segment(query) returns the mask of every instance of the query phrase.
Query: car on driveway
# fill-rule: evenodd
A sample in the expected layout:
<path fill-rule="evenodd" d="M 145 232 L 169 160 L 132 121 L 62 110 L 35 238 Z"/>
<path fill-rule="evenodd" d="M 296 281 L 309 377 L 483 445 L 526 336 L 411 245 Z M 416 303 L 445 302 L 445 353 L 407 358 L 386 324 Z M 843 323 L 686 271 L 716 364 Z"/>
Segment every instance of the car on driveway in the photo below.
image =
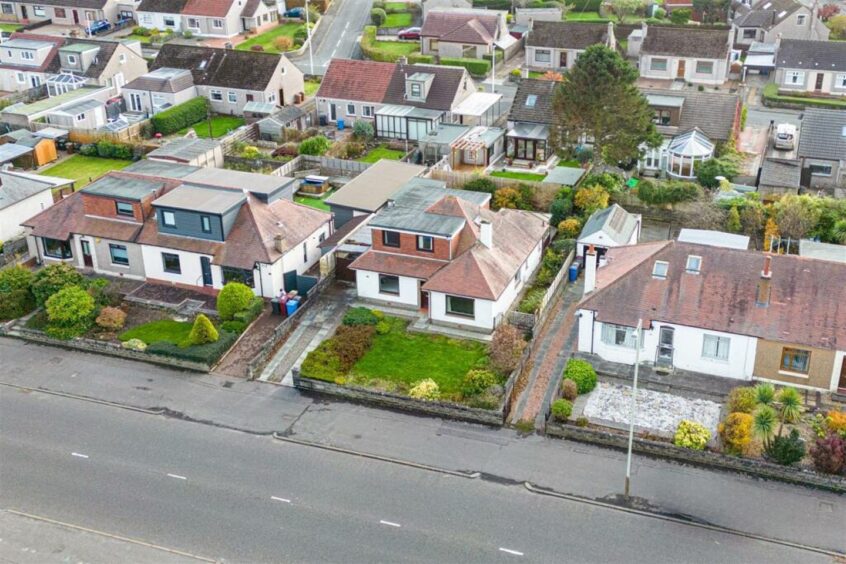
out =
<path fill-rule="evenodd" d="M 397 38 L 401 40 L 420 40 L 421 28 L 419 27 L 410 27 L 402 30 L 397 34 Z"/>
<path fill-rule="evenodd" d="M 283 13 L 283 17 L 290 18 L 298 18 L 302 19 L 304 16 L 304 11 L 302 7 L 297 7 L 287 10 Z"/>

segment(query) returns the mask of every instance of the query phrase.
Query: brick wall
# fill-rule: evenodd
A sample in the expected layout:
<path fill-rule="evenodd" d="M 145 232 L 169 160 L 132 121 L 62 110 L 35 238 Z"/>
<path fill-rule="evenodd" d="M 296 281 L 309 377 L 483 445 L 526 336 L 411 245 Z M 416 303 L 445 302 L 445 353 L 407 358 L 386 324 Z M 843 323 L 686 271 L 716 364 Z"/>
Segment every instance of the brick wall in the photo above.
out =
<path fill-rule="evenodd" d="M 383 243 L 383 230 L 373 228 L 373 250 L 375 250 L 441 260 L 450 260 L 450 240 L 442 238 L 434 238 L 433 243 L 433 252 L 422 251 L 417 249 L 417 236 L 409 233 L 400 233 L 400 247 L 385 246 Z"/>
<path fill-rule="evenodd" d="M 143 222 L 143 216 L 141 203 L 127 200 L 121 200 L 105 197 L 86 194 L 82 194 L 84 210 L 87 215 L 125 220 L 129 220 L 129 216 L 118 216 L 116 212 L 116 201 L 120 201 L 132 204 L 134 215 L 134 220 L 138 222 Z"/>

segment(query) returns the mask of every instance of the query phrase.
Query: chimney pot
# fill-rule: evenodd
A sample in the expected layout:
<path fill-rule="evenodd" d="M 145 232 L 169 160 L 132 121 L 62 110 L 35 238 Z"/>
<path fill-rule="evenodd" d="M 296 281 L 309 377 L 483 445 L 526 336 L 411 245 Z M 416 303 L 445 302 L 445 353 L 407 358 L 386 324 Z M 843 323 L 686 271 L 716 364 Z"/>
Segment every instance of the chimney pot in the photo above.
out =
<path fill-rule="evenodd" d="M 596 286 L 597 262 L 597 255 L 594 246 L 591 244 L 586 252 L 585 261 L 584 290 L 584 295 L 588 294 L 594 290 Z"/>
<path fill-rule="evenodd" d="M 771 255 L 766 255 L 765 258 L 764 265 L 763 269 L 761 273 L 761 277 L 765 279 L 771 279 L 772 277 L 771 263 L 772 259 Z"/>
<path fill-rule="evenodd" d="M 493 242 L 492 244 L 493 231 L 492 233 L 493 228 L 491 222 L 483 219 L 480 223 L 480 242 L 488 248 L 492 248 Z"/>
<path fill-rule="evenodd" d="M 284 237 L 281 235 L 276 235 L 274 238 L 274 246 L 277 252 L 281 253 L 285 253 L 284 242 Z"/>

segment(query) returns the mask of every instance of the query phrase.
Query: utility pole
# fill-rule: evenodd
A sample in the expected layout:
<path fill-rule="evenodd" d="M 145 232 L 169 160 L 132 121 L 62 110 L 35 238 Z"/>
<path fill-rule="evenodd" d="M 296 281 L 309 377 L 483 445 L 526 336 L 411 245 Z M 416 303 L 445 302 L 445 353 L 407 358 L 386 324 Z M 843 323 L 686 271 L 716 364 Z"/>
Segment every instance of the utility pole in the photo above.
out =
<path fill-rule="evenodd" d="M 635 360 L 632 393 L 627 454 L 624 495 L 625 499 L 628 500 L 630 493 L 630 483 L 634 425 L 637 406 L 637 390 L 642 328 L 642 319 L 639 319 L 636 330 L 635 341 Z"/>
<path fill-rule="evenodd" d="M 308 0 L 305 0 L 304 5 L 306 19 L 307 37 L 309 53 L 310 69 L 310 74 L 314 77 L 313 53 L 312 48 L 312 40 L 310 24 L 309 17 L 308 4 Z"/>

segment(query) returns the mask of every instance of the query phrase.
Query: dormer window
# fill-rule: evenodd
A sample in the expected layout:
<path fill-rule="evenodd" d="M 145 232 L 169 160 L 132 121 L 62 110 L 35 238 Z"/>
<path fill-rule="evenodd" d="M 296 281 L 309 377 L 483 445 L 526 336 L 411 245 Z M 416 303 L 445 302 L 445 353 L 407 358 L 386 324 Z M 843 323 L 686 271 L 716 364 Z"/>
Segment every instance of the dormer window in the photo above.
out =
<path fill-rule="evenodd" d="M 67 55 L 67 60 L 69 65 L 76 65 L 77 63 L 77 57 L 74 55 Z"/>
<path fill-rule="evenodd" d="M 410 87 L 411 92 L 411 96 L 415 98 L 419 98 L 422 96 L 422 92 L 421 85 L 416 83 L 412 83 Z"/>
<path fill-rule="evenodd" d="M 692 274 L 699 274 L 700 272 L 702 258 L 700 256 L 690 255 L 687 257 L 686 268 L 686 272 Z"/>
<path fill-rule="evenodd" d="M 383 245 L 387 247 L 400 247 L 400 236 L 399 232 L 393 231 L 383 231 Z"/>
<path fill-rule="evenodd" d="M 669 263 L 665 261 L 655 261 L 652 273 L 653 278 L 662 279 L 666 279 L 669 265 Z"/>
<path fill-rule="evenodd" d="M 419 235 L 417 237 L 417 249 L 421 251 L 428 252 L 433 252 L 433 239 L 431 236 Z"/>
<path fill-rule="evenodd" d="M 134 211 L 133 207 L 131 203 L 125 202 L 116 201 L 115 204 L 116 210 L 116 214 L 120 216 L 134 217 Z"/>
<path fill-rule="evenodd" d="M 30 51 L 21 51 L 21 58 L 24 60 L 33 60 L 34 58 L 34 54 Z"/>
<path fill-rule="evenodd" d="M 799 14 L 797 17 L 797 25 L 802 26 L 805 24 L 806 16 L 805 14 Z"/>
<path fill-rule="evenodd" d="M 175 227 L 176 223 L 175 218 L 175 213 L 168 211 L 162 211 L 162 219 L 163 225 L 170 227 Z"/>

